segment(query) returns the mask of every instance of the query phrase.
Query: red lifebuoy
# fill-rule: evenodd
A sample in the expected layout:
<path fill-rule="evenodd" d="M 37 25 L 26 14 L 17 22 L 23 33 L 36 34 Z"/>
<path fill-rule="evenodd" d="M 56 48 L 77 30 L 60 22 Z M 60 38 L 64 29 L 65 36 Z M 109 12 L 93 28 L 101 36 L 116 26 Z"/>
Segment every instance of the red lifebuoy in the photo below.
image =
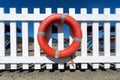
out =
<path fill-rule="evenodd" d="M 55 58 L 64 58 L 69 57 L 75 53 L 77 51 L 81 44 L 82 33 L 81 28 L 77 21 L 73 18 L 70 16 L 66 14 L 53 14 L 44 19 L 42 23 L 40 25 L 38 30 L 38 34 L 37 37 L 40 48 L 49 56 Z M 52 25 L 56 23 L 60 23 L 61 21 L 68 25 L 72 31 L 73 33 L 73 41 L 70 46 L 64 49 L 65 50 L 61 50 L 59 51 L 54 49 L 48 45 L 45 35 L 46 31 L 50 25 Z"/>

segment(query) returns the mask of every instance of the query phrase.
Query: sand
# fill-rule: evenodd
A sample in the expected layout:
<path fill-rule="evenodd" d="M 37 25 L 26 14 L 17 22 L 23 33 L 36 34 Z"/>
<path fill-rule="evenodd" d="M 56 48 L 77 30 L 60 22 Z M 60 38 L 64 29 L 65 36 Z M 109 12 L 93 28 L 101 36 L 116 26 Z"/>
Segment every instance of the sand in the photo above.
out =
<path fill-rule="evenodd" d="M 87 69 L 89 70 L 74 70 L 76 71 L 64 70 L 63 71 L 57 70 L 53 71 L 49 70 L 29 70 L 25 71 L 21 70 L 11 71 L 1 71 L 0 74 L 0 80 L 120 80 L 120 69 L 110 69 L 104 70 L 100 69 L 94 70 Z"/>

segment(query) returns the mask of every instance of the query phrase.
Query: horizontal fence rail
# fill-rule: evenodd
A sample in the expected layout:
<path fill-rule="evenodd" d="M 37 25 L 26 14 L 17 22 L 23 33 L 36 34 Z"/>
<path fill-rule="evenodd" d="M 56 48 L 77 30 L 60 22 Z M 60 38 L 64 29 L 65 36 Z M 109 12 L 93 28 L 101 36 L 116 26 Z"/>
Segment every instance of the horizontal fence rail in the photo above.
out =
<path fill-rule="evenodd" d="M 60 59 L 52 58 L 48 57 L 40 48 L 38 44 L 37 38 L 38 28 L 43 20 L 50 15 L 56 13 L 52 13 L 52 9 L 50 8 L 46 8 L 45 13 L 41 13 L 40 8 L 35 8 L 33 9 L 33 13 L 29 13 L 29 12 L 28 8 L 23 8 L 21 9 L 21 13 L 17 13 L 17 12 L 16 8 L 10 8 L 9 13 L 5 13 L 5 12 L 4 8 L 0 8 L 0 38 L 1 36 L 0 43 L 0 69 L 20 69 L 18 68 L 27 69 L 31 68 L 32 65 L 34 69 L 40 69 L 44 68 L 49 69 L 54 69 L 55 67 L 59 69 L 66 69 L 67 65 L 70 69 L 86 69 L 90 68 L 87 66 L 91 65 L 93 69 L 97 69 L 101 66 L 105 68 L 112 68 L 110 67 L 120 68 L 120 17 L 120 8 L 116 8 L 114 14 L 110 14 L 110 8 L 104 8 L 103 13 L 99 13 L 99 9 L 98 8 L 94 8 L 92 9 L 92 13 L 87 13 L 87 9 L 86 8 L 82 8 L 80 9 L 80 13 L 74 13 L 77 11 L 73 8 L 69 8 L 68 12 L 64 12 L 64 8 L 57 8 L 56 14 L 59 13 L 64 14 L 68 14 L 78 21 L 81 27 L 82 31 L 82 41 L 81 46 L 78 51 L 77 50 L 74 56 L 73 54 L 73 60 L 69 57 L 64 59 Z M 49 28 L 46 35 L 48 43 L 50 46 L 55 48 L 59 50 L 61 50 L 65 49 L 65 48 L 66 43 L 68 44 L 69 45 L 72 43 L 73 39 L 71 30 L 68 27 L 68 34 L 67 32 L 68 38 L 67 42 L 66 42 L 65 44 L 65 28 L 62 27 L 58 27 L 57 39 L 56 40 L 51 36 L 55 35 L 52 32 L 52 28 Z M 90 23 L 92 26 L 92 34 L 90 38 L 89 37 L 87 30 Z M 114 39 L 111 38 L 111 25 L 114 25 L 115 32 L 114 33 Z M 100 32 L 99 25 L 103 25 L 103 36 L 104 37 L 100 38 L 101 33 L 98 32 Z M 10 32 L 6 33 L 6 29 L 9 29 L 5 27 L 6 23 L 10 25 Z M 17 33 L 17 27 L 21 28 L 21 33 Z M 9 42 L 10 48 L 8 49 L 6 48 L 7 42 L 8 40 Z M 111 46 L 114 42 L 114 51 L 111 50 Z M 101 43 L 101 41 L 103 46 L 102 50 L 100 49 Z M 91 41 L 91 45 L 89 46 L 90 41 Z M 32 33 L 33 37 L 30 37 Z M 55 41 L 58 44 L 54 44 Z M 53 65 L 57 64 L 57 67 Z M 90 46 L 90 50 L 89 52 L 89 48 Z M 11 67 L 6 67 L 9 66 Z"/>

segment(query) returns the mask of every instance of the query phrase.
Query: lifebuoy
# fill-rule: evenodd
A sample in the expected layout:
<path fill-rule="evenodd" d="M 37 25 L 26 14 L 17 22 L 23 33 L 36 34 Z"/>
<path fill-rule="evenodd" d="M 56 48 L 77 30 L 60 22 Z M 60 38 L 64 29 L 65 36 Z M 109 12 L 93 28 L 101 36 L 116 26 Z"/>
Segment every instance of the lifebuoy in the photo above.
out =
<path fill-rule="evenodd" d="M 44 19 L 42 23 L 40 25 L 38 30 L 38 34 L 37 37 L 40 48 L 49 56 L 55 58 L 64 58 L 72 56 L 78 49 L 79 48 L 81 44 L 82 34 L 81 28 L 77 21 L 73 18 L 67 14 L 53 14 Z M 48 45 L 45 35 L 47 30 L 49 26 L 54 24 L 56 23 L 60 23 L 60 22 L 64 23 L 63 22 L 69 26 L 73 33 L 73 41 L 70 46 L 64 49 L 65 50 L 61 50 L 59 51 L 54 49 Z"/>

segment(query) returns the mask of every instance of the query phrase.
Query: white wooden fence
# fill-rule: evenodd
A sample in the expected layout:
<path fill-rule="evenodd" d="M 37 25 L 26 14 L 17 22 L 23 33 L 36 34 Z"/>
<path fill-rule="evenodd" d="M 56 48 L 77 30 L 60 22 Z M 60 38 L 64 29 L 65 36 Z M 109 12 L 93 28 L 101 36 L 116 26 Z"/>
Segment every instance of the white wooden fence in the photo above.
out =
<path fill-rule="evenodd" d="M 78 54 L 73 60 L 75 64 L 71 63 L 71 59 L 70 58 L 62 59 L 56 59 L 41 55 L 41 51 L 38 44 L 37 39 L 38 26 L 39 26 L 41 21 L 43 20 L 48 16 L 52 14 L 52 9 L 47 7 L 45 13 L 40 13 L 40 9 L 35 7 L 33 13 L 28 13 L 28 9 L 26 8 L 22 8 L 21 13 L 16 13 L 16 8 L 10 8 L 10 13 L 4 13 L 4 8 L 0 8 L 0 69 L 6 69 L 6 64 L 8 64 L 10 65 L 10 69 L 18 69 L 18 64 L 22 64 L 22 69 L 29 69 L 29 64 L 33 63 L 32 64 L 34 65 L 34 69 L 40 69 L 42 68 L 42 64 L 45 63 L 46 67 L 46 69 L 54 69 L 53 66 L 54 63 L 58 63 L 58 69 L 64 69 L 68 64 L 69 68 L 70 69 L 74 69 L 79 68 L 84 69 L 88 69 L 88 63 L 89 65 L 90 63 L 94 70 L 95 69 L 99 68 L 100 65 L 101 67 L 101 63 L 103 64 L 104 68 L 110 68 L 111 66 L 111 64 L 116 66 L 114 67 L 116 68 L 120 68 L 120 9 L 118 8 L 115 9 L 115 14 L 110 14 L 110 10 L 109 8 L 105 8 L 103 14 L 99 14 L 99 9 L 95 8 L 92 9 L 92 13 L 91 14 L 87 14 L 87 9 L 85 8 L 81 8 L 79 13 L 76 14 L 74 8 L 69 8 L 69 10 L 68 14 L 77 20 L 81 22 L 80 24 L 82 29 L 83 36 L 82 40 L 81 51 L 78 52 Z M 29 45 L 28 36 L 28 28 L 30 28 L 28 25 L 29 20 L 34 22 L 34 47 L 34 56 L 29 56 L 28 43 Z M 93 55 L 89 56 L 88 57 L 87 48 L 87 22 L 90 21 L 91 21 L 93 26 L 93 38 L 92 36 L 93 44 L 93 50 L 91 54 Z M 22 25 L 22 56 L 17 56 L 18 53 L 17 52 L 16 25 L 16 21 L 21 21 Z M 5 29 L 4 24 L 5 26 L 5 21 L 10 21 L 10 41 L 11 43 L 10 56 L 5 56 Z M 110 25 L 111 21 L 114 21 L 115 23 L 116 32 L 115 41 L 115 55 L 111 56 L 110 47 Z M 100 21 L 103 21 L 104 23 L 104 49 L 103 54 L 105 55 L 100 56 L 99 45 L 99 33 L 98 26 Z M 58 48 L 59 50 L 64 49 L 64 37 L 63 28 L 58 28 L 58 38 Z M 57 8 L 57 13 L 64 13 L 64 9 L 62 8 Z M 52 47 L 52 38 L 50 38 L 49 43 Z M 70 35 L 69 40 L 70 40 L 69 43 L 73 42 L 72 41 L 72 37 Z M 82 64 L 78 66 L 77 64 Z"/>

